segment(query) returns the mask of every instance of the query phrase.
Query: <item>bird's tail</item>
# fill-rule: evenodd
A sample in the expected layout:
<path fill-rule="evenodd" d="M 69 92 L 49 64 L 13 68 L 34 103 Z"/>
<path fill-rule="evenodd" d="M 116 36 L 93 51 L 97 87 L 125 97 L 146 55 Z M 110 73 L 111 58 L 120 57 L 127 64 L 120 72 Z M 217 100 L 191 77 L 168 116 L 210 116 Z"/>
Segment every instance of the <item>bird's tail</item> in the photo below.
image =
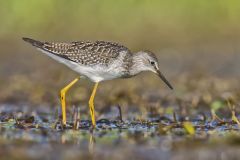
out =
<path fill-rule="evenodd" d="M 22 39 L 27 42 L 36 47 L 41 48 L 43 48 L 41 47 L 45 44 L 44 43 L 30 38 L 23 37 Z"/>

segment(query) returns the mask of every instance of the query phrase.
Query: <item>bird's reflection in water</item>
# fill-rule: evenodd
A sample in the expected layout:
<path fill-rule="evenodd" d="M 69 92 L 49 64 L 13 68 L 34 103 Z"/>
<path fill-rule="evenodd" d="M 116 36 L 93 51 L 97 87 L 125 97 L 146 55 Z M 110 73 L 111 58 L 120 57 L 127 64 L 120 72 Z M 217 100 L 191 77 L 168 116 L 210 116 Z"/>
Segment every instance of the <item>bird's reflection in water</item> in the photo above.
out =
<path fill-rule="evenodd" d="M 92 130 L 89 135 L 89 139 L 88 148 L 90 154 L 93 155 L 94 153 L 94 144 L 96 143 L 94 135 L 94 133 Z"/>

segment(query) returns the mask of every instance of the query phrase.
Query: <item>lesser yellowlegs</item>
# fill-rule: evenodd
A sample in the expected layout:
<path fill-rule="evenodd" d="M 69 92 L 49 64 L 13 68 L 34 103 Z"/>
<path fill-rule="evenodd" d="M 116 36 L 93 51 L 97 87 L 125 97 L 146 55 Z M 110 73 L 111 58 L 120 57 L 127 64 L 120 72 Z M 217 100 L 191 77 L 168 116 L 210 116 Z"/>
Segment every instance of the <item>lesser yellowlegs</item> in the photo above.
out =
<path fill-rule="evenodd" d="M 28 42 L 34 46 L 38 49 L 52 58 L 57 61 L 64 64 L 73 70 L 80 74 L 80 75 L 88 78 L 95 83 L 92 93 L 89 100 L 89 105 L 92 123 L 93 127 L 97 126 L 96 125 L 94 110 L 94 99 L 99 82 L 119 78 L 128 78 L 134 76 L 143 71 L 150 71 L 158 75 L 167 85 L 170 89 L 174 89 L 173 88 L 160 71 L 159 67 L 159 63 L 156 57 L 152 52 L 148 51 L 140 51 L 134 54 L 130 50 L 124 46 L 117 43 L 102 41 L 97 41 L 93 42 L 87 41 L 80 41 L 68 43 L 48 42 L 42 42 L 28 38 L 23 38 L 24 41 Z M 60 91 L 62 111 L 62 121 L 65 126 L 66 124 L 66 110 L 65 93 L 81 78 L 79 77 L 72 81 Z"/>

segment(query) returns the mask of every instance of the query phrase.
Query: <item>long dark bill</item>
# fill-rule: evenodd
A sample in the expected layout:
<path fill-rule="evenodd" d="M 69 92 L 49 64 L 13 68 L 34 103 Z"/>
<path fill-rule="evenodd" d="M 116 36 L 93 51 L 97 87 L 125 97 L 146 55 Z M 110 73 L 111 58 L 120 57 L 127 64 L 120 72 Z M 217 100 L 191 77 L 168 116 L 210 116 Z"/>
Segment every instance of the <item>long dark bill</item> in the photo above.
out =
<path fill-rule="evenodd" d="M 158 76 L 162 79 L 160 80 L 164 80 L 162 81 L 171 89 L 173 89 L 172 85 L 171 85 L 168 81 L 159 70 L 157 70 Z"/>

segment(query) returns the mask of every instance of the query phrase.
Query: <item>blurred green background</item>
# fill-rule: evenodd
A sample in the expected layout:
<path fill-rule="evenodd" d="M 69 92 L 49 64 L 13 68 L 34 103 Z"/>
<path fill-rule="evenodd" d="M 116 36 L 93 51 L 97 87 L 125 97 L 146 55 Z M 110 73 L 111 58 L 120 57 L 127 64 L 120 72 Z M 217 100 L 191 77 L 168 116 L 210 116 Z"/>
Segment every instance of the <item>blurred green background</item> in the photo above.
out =
<path fill-rule="evenodd" d="M 68 1 L 48 0 L 34 1 L 26 0 L 20 1 L 16 0 L 0 1 L 1 27 L 0 34 L 2 39 L 18 38 L 24 35 L 43 39 L 56 40 L 63 40 L 96 39 L 113 40 L 121 42 L 135 49 L 139 49 L 139 47 L 149 47 L 155 50 L 159 50 L 159 48 L 178 47 L 190 46 L 193 47 L 200 44 L 207 44 L 211 43 L 216 44 L 227 42 L 236 42 L 239 38 L 239 30 L 240 2 L 236 0 L 217 0 L 209 1 L 205 0 L 199 1 L 184 0 L 180 1 L 162 1 L 157 0 L 153 1 L 141 0 L 116 1 L 108 0 L 99 1 L 95 0 L 78 0 Z"/>
<path fill-rule="evenodd" d="M 150 50 L 154 52 L 158 55 L 162 70 L 176 88 L 180 88 L 181 84 L 178 81 L 184 76 L 196 77 L 200 75 L 207 77 L 221 77 L 225 79 L 230 79 L 239 78 L 240 56 L 240 1 L 234 0 L 203 0 L 199 1 L 187 0 L 174 0 L 170 1 L 158 0 L 123 0 L 119 1 L 107 0 L 73 0 L 69 1 L 57 0 L 10 0 L 6 1 L 0 0 L 0 7 L 0 102 L 3 103 L 28 102 L 36 104 L 47 103 L 54 104 L 58 103 L 58 90 L 78 75 L 64 66 L 52 60 L 39 52 L 21 40 L 21 37 L 30 37 L 38 40 L 49 41 L 105 40 L 118 42 L 128 47 L 134 52 L 140 50 Z M 141 91 L 162 90 L 168 90 L 157 77 L 149 74 L 149 76 L 141 75 L 134 79 L 112 81 L 108 85 L 105 81 L 99 91 L 101 93 L 99 97 L 114 95 L 118 95 L 123 92 L 127 94 L 133 92 L 141 94 Z M 79 83 L 77 88 L 73 89 L 72 94 L 71 102 L 83 100 L 83 102 L 88 98 L 92 84 L 84 80 Z M 125 88 L 118 84 L 124 84 Z M 142 85 L 146 86 L 141 90 Z"/>

